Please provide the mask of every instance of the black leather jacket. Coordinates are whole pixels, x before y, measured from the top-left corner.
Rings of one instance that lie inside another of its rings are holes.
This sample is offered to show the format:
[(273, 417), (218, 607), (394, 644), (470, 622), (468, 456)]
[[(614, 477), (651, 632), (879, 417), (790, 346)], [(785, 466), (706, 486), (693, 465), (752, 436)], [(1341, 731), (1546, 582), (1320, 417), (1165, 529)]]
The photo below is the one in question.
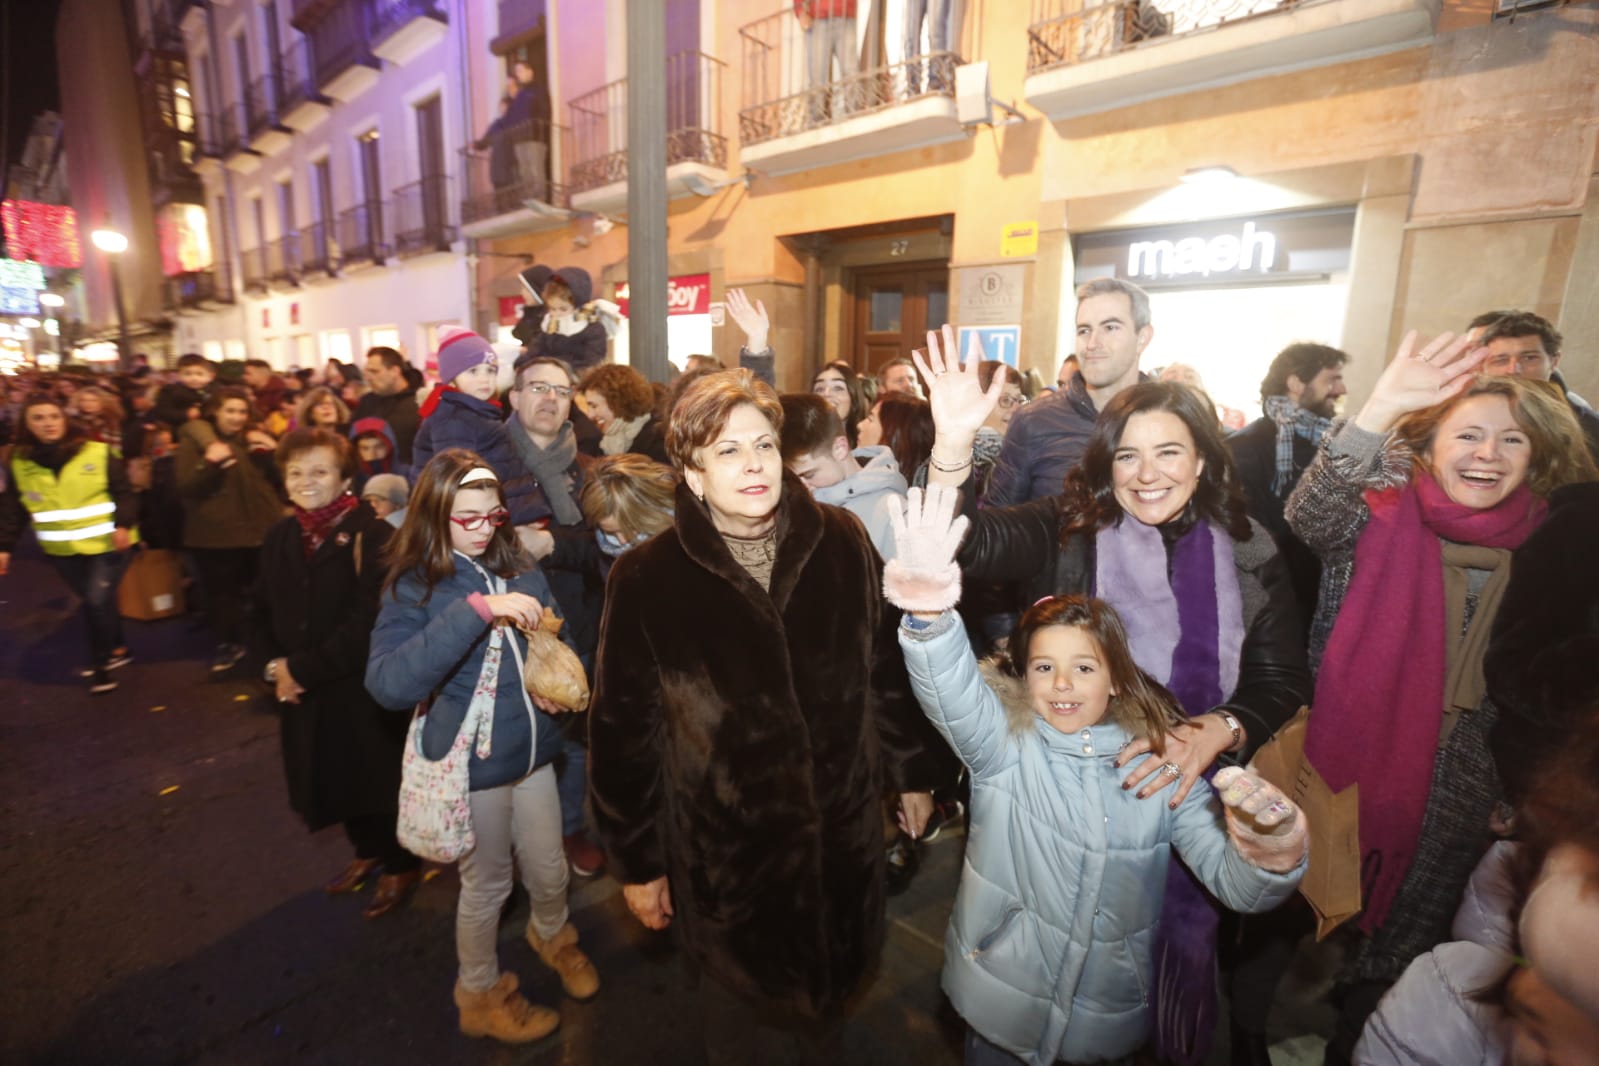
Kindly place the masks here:
[[(1235, 758), (1245, 764), (1259, 746), (1311, 699), (1313, 688), (1295, 596), (1287, 567), (1266, 530), (1252, 521), (1253, 538), (1233, 544), (1246, 627), (1237, 686), (1230, 699), (1215, 709), (1234, 713), (1247, 732), (1246, 746)], [(1020, 610), (1049, 595), (1092, 595), (1095, 569), (1094, 540), (1078, 535), (1061, 544), (1062, 498), (1057, 495), (1006, 508), (966, 513), (974, 520), (957, 559), (966, 581), (1016, 582)]]

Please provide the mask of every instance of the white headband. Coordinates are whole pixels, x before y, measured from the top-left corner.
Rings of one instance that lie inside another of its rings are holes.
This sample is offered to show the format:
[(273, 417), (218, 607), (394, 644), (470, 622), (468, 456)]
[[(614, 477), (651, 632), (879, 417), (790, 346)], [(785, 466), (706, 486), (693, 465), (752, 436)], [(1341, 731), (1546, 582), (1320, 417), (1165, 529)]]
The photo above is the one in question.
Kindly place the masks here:
[(480, 481), (488, 480), (498, 483), (499, 479), (493, 471), (486, 467), (476, 467), (468, 472), (461, 480), (458, 487), (462, 488)]

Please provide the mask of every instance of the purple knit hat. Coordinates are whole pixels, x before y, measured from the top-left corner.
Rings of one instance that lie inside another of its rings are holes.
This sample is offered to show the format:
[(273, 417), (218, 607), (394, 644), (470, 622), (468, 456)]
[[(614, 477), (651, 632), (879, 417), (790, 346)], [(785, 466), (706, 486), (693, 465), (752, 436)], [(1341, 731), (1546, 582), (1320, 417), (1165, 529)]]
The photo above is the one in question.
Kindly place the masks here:
[(450, 384), (461, 374), (483, 363), (497, 364), (496, 352), (488, 341), (476, 333), (461, 327), (450, 327), (441, 332), (439, 346), (436, 356), (439, 380), (445, 384)]

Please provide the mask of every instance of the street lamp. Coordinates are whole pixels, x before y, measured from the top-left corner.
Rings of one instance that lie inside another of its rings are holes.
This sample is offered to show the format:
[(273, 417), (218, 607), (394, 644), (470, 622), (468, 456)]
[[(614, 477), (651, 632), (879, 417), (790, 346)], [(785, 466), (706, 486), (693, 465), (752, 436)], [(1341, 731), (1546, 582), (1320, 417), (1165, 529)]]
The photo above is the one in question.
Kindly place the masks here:
[(92, 232), (91, 239), (93, 244), (110, 258), (109, 263), (118, 328), (119, 364), (122, 370), (130, 369), (132, 363), (126, 316), (120, 279), (120, 256), (128, 249), (129, 241), (125, 235), (114, 229), (102, 228)]

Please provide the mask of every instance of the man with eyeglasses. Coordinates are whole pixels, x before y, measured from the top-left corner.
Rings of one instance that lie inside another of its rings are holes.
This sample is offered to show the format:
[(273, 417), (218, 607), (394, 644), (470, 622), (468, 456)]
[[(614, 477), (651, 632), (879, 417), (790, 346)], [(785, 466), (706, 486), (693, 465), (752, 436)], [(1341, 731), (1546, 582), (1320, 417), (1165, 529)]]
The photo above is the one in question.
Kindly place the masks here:
[(1469, 329), (1476, 334), (1478, 342), (1488, 348), (1488, 356), (1480, 367), (1483, 374), (1510, 375), (1551, 382), (1560, 388), (1583, 430), (1591, 454), (1599, 461), (1599, 414), (1585, 401), (1567, 389), (1558, 369), (1562, 354), (1563, 337), (1548, 320), (1532, 312), (1520, 311), (1491, 311), (1478, 316), (1471, 323)]
[[(562, 360), (525, 354), (514, 363), (514, 380), (510, 397), (513, 414), (506, 426), (521, 462), (537, 481), (543, 501), (541, 528), (519, 527), (519, 536), (539, 561), (565, 618), (567, 631), (586, 667), (592, 666), (603, 599), (599, 549), (578, 505), (588, 458), (579, 448), (572, 401), (577, 378)], [(603, 854), (591, 840), (584, 825), (586, 750), (582, 745), (583, 715), (563, 718), (563, 765), (557, 769), (567, 858), (576, 876), (595, 876), (604, 869)]]

